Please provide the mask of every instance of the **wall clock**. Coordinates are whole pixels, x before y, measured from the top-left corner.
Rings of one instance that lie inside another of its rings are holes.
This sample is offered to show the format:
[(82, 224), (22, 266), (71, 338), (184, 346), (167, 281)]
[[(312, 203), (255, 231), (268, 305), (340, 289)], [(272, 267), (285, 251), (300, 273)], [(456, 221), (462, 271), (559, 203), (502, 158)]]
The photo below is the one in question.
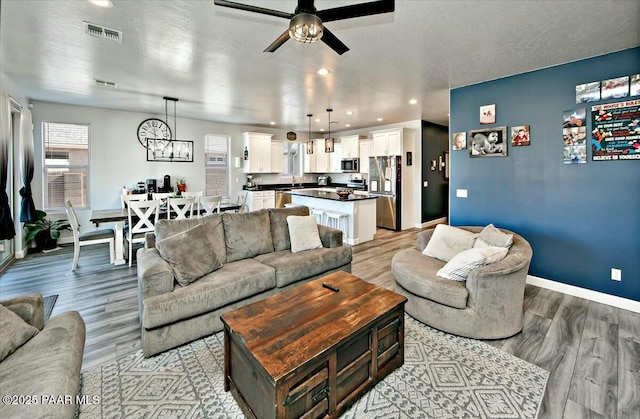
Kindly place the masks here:
[(291, 131), (289, 132), (287, 132), (286, 136), (289, 141), (295, 141), (297, 137), (296, 133)]
[(137, 134), (138, 140), (143, 147), (147, 148), (147, 138), (152, 139), (159, 139), (170, 140), (172, 137), (171, 131), (167, 123), (160, 119), (154, 118), (150, 118), (141, 122), (137, 130)]

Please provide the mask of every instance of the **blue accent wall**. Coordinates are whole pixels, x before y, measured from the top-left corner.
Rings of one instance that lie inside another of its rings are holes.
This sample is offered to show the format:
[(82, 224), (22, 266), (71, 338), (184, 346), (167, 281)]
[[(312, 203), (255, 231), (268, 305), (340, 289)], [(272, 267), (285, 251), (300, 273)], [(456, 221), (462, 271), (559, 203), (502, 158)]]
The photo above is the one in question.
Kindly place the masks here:
[[(508, 147), (508, 157), (471, 158), (468, 150), (451, 152), (450, 205), (450, 224), (455, 225), (485, 225), (489, 223), (515, 231), (530, 242), (534, 252), (529, 274), (536, 276), (600, 292), (640, 301), (640, 160), (612, 161), (591, 161), (590, 134), (587, 138), (587, 164), (563, 165), (563, 111), (583, 107), (587, 108), (587, 134), (592, 128), (590, 109), (592, 105), (636, 99), (640, 96), (582, 104), (575, 104), (575, 85), (640, 73), (640, 47), (452, 90), (450, 96), (450, 133), (507, 125), (509, 137), (511, 126), (531, 125), (531, 146)], [(496, 124), (479, 125), (479, 106), (496, 103)], [(622, 270), (622, 282), (610, 280), (612, 266)], [(456, 198), (456, 189), (467, 189), (469, 198)]]

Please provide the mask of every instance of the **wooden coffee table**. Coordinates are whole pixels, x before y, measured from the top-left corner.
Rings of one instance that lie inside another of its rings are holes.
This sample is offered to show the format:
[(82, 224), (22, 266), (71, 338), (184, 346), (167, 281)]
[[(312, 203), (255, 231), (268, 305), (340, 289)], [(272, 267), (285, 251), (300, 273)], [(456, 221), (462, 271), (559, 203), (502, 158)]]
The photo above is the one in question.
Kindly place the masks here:
[[(337, 417), (361, 395), (404, 362), (404, 306), (406, 298), (383, 288), (366, 282), (346, 272), (337, 272), (222, 315), (225, 343), (225, 391), (230, 390), (246, 416), (258, 418), (298, 418)], [(335, 287), (338, 291), (323, 287), (323, 283)]]

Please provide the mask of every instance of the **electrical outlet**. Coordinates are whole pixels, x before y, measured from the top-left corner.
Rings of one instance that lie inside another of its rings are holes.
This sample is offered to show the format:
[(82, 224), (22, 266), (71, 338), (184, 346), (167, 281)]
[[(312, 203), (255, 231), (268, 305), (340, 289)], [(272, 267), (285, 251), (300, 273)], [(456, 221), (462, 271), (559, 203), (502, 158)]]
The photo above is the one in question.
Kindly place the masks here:
[(611, 279), (615, 281), (621, 281), (622, 273), (621, 269), (611, 268)]
[(467, 198), (468, 194), (466, 189), (456, 189), (456, 197), (465, 198)]

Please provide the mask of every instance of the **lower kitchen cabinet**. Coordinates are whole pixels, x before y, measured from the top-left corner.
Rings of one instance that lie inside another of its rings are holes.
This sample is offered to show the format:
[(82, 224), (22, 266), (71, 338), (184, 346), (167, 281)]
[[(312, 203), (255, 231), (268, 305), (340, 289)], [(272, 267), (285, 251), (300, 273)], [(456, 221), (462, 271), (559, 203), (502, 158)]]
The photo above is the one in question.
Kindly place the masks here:
[(247, 197), (246, 202), (249, 211), (254, 211), (259, 210), (265, 208), (275, 208), (275, 191), (247, 191)]

